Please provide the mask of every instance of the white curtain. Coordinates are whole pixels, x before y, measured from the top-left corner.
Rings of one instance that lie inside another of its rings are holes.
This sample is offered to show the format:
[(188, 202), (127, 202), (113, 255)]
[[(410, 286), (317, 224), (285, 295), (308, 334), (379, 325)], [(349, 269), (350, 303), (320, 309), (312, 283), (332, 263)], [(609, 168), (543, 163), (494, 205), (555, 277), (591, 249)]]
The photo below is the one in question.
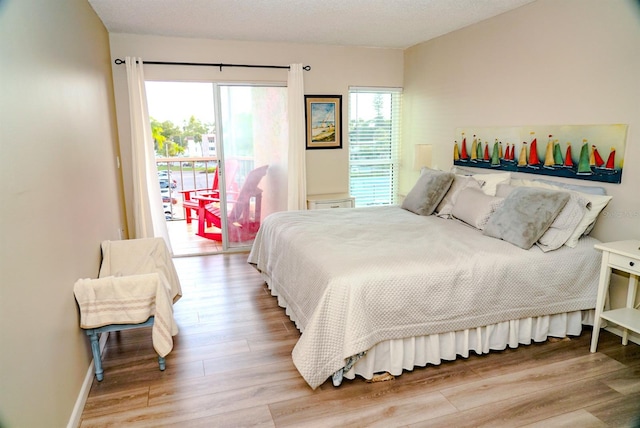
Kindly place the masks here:
[(302, 64), (291, 64), (288, 76), (288, 111), (289, 133), (288, 168), (288, 210), (302, 210), (306, 209), (306, 171), (305, 148), (305, 114), (303, 73)]
[(148, 112), (143, 69), (143, 62), (141, 58), (125, 57), (127, 74), (131, 130), (133, 201), (134, 230), (130, 232), (131, 238), (163, 237), (172, 255), (172, 250), (163, 210), (152, 136)]

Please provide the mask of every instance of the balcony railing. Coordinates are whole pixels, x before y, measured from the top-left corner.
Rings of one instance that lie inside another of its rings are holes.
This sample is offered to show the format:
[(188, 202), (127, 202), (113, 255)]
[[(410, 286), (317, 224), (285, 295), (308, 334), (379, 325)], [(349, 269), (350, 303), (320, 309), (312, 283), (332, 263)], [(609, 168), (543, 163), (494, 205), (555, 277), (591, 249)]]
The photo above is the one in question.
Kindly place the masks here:
[(184, 220), (184, 211), (182, 207), (182, 199), (181, 190), (202, 189), (208, 189), (212, 187), (214, 180), (218, 161), (216, 157), (165, 157), (161, 158), (156, 158), (156, 162), (158, 171), (158, 177), (160, 181), (164, 212), (166, 220)]
[[(165, 216), (166, 220), (184, 220), (184, 213), (180, 191), (198, 189), (212, 189), (218, 164), (218, 157), (163, 157), (156, 160), (161, 187)], [(247, 173), (253, 169), (254, 165), (253, 157), (234, 157), (239, 163), (238, 172), (235, 177), (239, 186), (243, 181)]]

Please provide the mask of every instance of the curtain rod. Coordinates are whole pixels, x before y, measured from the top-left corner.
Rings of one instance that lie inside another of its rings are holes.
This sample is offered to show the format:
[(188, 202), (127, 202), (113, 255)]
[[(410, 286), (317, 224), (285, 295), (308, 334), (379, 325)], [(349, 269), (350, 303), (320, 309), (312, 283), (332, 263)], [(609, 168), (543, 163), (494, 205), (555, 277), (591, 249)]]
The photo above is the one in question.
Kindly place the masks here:
[[(262, 65), (238, 64), (214, 63), (203, 63), (181, 62), (173, 62), (151, 61), (143, 61), (143, 64), (158, 65), (171, 65), (194, 66), (202, 66), (219, 67), (221, 72), (223, 67), (233, 67), (256, 68), (283, 69), (290, 69), (290, 66)], [(116, 65), (120, 65), (125, 63), (125, 61), (121, 59), (117, 59), (114, 61)], [(302, 67), (304, 71), (309, 71), (311, 68), (309, 65)]]

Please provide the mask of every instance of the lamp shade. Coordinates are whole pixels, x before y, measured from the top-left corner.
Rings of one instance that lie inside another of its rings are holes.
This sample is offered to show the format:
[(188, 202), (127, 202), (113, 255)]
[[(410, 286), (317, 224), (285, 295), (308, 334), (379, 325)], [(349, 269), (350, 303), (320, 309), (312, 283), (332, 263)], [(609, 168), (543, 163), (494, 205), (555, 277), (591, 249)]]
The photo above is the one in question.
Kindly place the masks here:
[(428, 144), (416, 144), (414, 147), (414, 170), (419, 170), (424, 167), (431, 167), (432, 163), (432, 145)]

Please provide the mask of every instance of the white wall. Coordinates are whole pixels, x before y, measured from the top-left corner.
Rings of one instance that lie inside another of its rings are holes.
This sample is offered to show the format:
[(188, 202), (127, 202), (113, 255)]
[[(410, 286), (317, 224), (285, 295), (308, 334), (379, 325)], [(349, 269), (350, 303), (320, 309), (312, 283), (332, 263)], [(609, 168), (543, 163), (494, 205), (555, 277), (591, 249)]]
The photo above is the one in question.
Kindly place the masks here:
[[(606, 124), (628, 123), (627, 144), (621, 185), (568, 180), (562, 180), (579, 184), (602, 185), (613, 198), (600, 217), (592, 235), (603, 241), (640, 239), (640, 44), (640, 3), (633, 0), (539, 0), (525, 6), (477, 24), (412, 47), (405, 52), (405, 143), (409, 146), (419, 143), (434, 144), (434, 163), (443, 169), (451, 168), (455, 128), (495, 126)], [(401, 180), (401, 191), (407, 192), (416, 180), (417, 172), (405, 170)], [(405, 163), (414, 151), (409, 149), (404, 151)], [(624, 296), (621, 288), (615, 296)]]
[(2, 187), (0, 228), (0, 427), (62, 427), (67, 425), (91, 360), (87, 337), (80, 329), (78, 310), (73, 294), (73, 284), (78, 278), (97, 277), (100, 259), (100, 242), (105, 239), (117, 239), (122, 216), (119, 175), (115, 164), (116, 136), (114, 106), (107, 32), (86, 0), (45, 1), (23, 0), (0, 2), (0, 172)]
[[(640, 182), (640, 30), (640, 14), (638, 3), (632, 0), (539, 0), (523, 7), (408, 49), (405, 54), (405, 142), (409, 145), (426, 142), (434, 145), (434, 161), (441, 169), (452, 166), (453, 142), (456, 128), (479, 126), (561, 125), (625, 123), (629, 125), (622, 184), (605, 184), (572, 180), (576, 184), (602, 185), (613, 198), (592, 234), (603, 240), (640, 239), (640, 200), (637, 187)], [(415, 181), (414, 173), (407, 170), (401, 185), (406, 192)], [(412, 156), (412, 150), (405, 150), (405, 156)]]
[[(110, 34), (112, 59), (136, 56), (148, 61), (162, 61), (281, 65), (299, 63), (312, 66), (310, 71), (304, 73), (305, 94), (343, 95), (343, 150), (316, 150), (306, 151), (307, 163), (307, 194), (348, 192), (348, 144), (346, 131), (348, 122), (348, 86), (380, 86), (397, 87), (402, 86), (403, 72), (403, 51), (398, 49), (381, 49), (293, 44), (225, 41), (147, 36), (124, 34)], [(231, 68), (194, 67), (146, 65), (144, 69), (146, 80), (216, 81), (287, 82), (287, 70)], [(125, 172), (130, 162), (130, 144), (125, 132), (128, 128), (128, 107), (126, 81), (126, 72), (123, 65), (113, 65), (113, 71), (117, 113)], [(125, 185), (125, 191), (130, 195), (129, 186)], [(131, 182), (125, 173), (125, 183)]]

